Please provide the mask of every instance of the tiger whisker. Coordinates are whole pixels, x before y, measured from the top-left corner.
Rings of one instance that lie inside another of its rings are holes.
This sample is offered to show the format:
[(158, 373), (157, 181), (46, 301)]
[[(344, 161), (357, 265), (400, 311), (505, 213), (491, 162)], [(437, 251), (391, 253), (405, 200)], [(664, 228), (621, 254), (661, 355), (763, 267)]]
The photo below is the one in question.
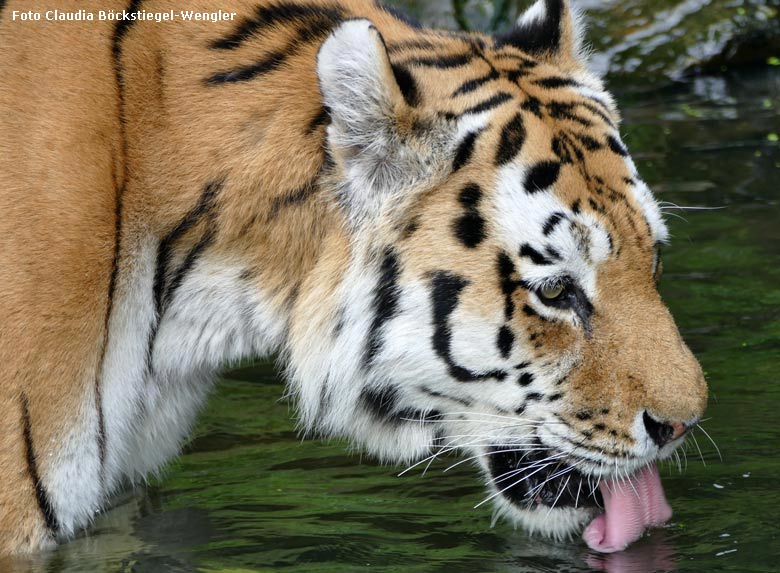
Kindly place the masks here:
[(676, 213), (666, 212), (662, 211), (664, 215), (672, 216), (677, 218), (687, 223), (689, 223), (688, 219)]
[(452, 446), (452, 447), (445, 449), (444, 448), (425, 458), (416, 462), (399, 473), (396, 477), (401, 477), (413, 469), (431, 460), (431, 461), (440, 456), (450, 451), (452, 451), (458, 448), (458, 446)]
[(505, 488), (489, 496), (474, 506), (474, 510), (475, 509), (506, 491), (528, 479), (535, 474), (542, 470), (549, 465), (552, 465), (549, 463), (542, 466), (530, 474), (515, 482), (514, 482)]
[(580, 479), (579, 483), (578, 481), (577, 493), (575, 497), (575, 501), (574, 506), (576, 509), (578, 506), (578, 502), (582, 485), (582, 479)]
[(696, 426), (699, 430), (701, 430), (704, 434), (714, 446), (717, 453), (720, 461), (723, 462), (723, 459), (720, 451), (717, 445), (713, 439), (707, 431), (702, 427), (700, 423), (697, 423)]
[(549, 517), (550, 513), (554, 508), (557, 502), (560, 498), (560, 497), (565, 490), (572, 476), (568, 476), (570, 477), (567, 477), (566, 481), (559, 489), (558, 495), (556, 497), (549, 509), (547, 513), (547, 517)]
[[(407, 473), (411, 470), (427, 462), (428, 464), (423, 472), (423, 476), (431, 464), (436, 458), (452, 451), (462, 448), (473, 446), (487, 445), (488, 444), (493, 445), (494, 441), (490, 436), (473, 435), (483, 439), (464, 443), (453, 443), (452, 441), (447, 444), (431, 446), (440, 449), (431, 455), (419, 460), (399, 473), (396, 477), (400, 477)], [(514, 442), (506, 445), (513, 447), (521, 444)]]
[(633, 491), (636, 497), (636, 498), (640, 498), (640, 496), (634, 485), (633, 481), (631, 480), (627, 469), (624, 468), (623, 473), (624, 471), (625, 476), (625, 480), (629, 485)]
[(545, 464), (549, 465), (549, 462), (555, 461), (557, 458), (553, 457), (549, 457), (542, 460), (536, 460), (527, 463), (521, 468), (517, 468), (488, 480), (488, 483), (494, 482), (495, 483), (509, 479), (528, 470), (538, 466), (540, 464)]
[(452, 416), (460, 416), (464, 415), (473, 416), (483, 416), (493, 418), (497, 418), (509, 420), (514, 421), (522, 420), (533, 421), (537, 422), (540, 420), (535, 420), (528, 418), (522, 418), (518, 416), (511, 416), (488, 413), (472, 411), (456, 411), (452, 412), (446, 412), (439, 414), (439, 417)]
[(678, 473), (682, 473), (682, 468), (681, 459), (680, 455), (678, 451), (675, 451), (674, 454), (675, 459), (677, 468), (678, 469)]
[(506, 472), (488, 481), (488, 483), (496, 483), (508, 480), (518, 475), (526, 472), (529, 470), (534, 469), (540, 466), (549, 466), (554, 460), (547, 459), (543, 460), (534, 460), (525, 464), (524, 467)]
[(575, 470), (577, 466), (583, 462), (577, 462), (567, 466), (551, 475), (540, 484), (533, 489), (529, 492), (529, 496), (533, 498), (539, 493), (548, 482)]
[(706, 462), (703, 455), (695, 436), (692, 432), (691, 437), (698, 452), (701, 460), (704, 467), (706, 467)]
[(546, 451), (546, 448), (541, 448), (531, 449), (524, 448), (520, 449), (505, 449), (487, 452), (483, 452), (474, 456), (469, 457), (459, 461), (446, 468), (443, 472), (444, 473), (455, 467), (472, 460), (492, 455), (519, 452)]
[(659, 201), (659, 207), (662, 212), (664, 212), (669, 209), (681, 210), (690, 211), (707, 211), (722, 210), (728, 208), (725, 206), (710, 207), (706, 206), (681, 206), (670, 202), (664, 201)]

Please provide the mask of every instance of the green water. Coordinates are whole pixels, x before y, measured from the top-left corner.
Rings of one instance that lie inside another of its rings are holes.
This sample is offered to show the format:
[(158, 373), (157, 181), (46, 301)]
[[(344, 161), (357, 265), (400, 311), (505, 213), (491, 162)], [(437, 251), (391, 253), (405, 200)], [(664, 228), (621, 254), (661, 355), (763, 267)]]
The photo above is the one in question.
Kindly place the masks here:
[(160, 478), (124, 497), (116, 508), (97, 518), (93, 528), (82, 537), (33, 562), (0, 562), (0, 570), (165, 572), (170, 571), (242, 572), (247, 571), (332, 572), (359, 571), (415, 572), (678, 571), (780, 571), (780, 466), (778, 429), (780, 396), (780, 69), (766, 69), (701, 80), (656, 92), (621, 96), (625, 137), (642, 172), (662, 201), (688, 206), (723, 207), (708, 211), (673, 211), (669, 218), (674, 240), (665, 253), (662, 290), (685, 336), (704, 366), (712, 390), (705, 428), (719, 446), (722, 460), (703, 432), (690, 443), (682, 473), (672, 464), (661, 471), (675, 515), (668, 527), (653, 532), (623, 553), (603, 558), (590, 553), (581, 542), (557, 543), (531, 538), (501, 522), (491, 529), (489, 508), (471, 509), (484, 495), (475, 471), (464, 465), (444, 473), (448, 460), (433, 465), (425, 476), (418, 472), (397, 477), (398, 470), (348, 452), (346, 445), (298, 438), (289, 404), (280, 400), (284, 387), (272, 365), (261, 365), (231, 373), (220, 385), (185, 452)]

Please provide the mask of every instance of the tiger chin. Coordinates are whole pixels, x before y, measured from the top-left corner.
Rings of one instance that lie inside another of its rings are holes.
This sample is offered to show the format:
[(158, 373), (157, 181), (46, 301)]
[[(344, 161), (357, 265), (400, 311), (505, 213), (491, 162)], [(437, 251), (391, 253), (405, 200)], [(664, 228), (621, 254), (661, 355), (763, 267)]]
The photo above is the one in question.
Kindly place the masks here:
[[(530, 531), (562, 539), (581, 533), (596, 551), (618, 551), (670, 515), (654, 463), (672, 454), (705, 410), (707, 384), (657, 291), (661, 246), (669, 238), (660, 210), (621, 141), (615, 102), (586, 66), (580, 21), (565, 0), (539, 0), (503, 36), (431, 31), (377, 3), (362, 0), (222, 1), (220, 9), (238, 14), (234, 21), (17, 22), (10, 16), (22, 0), (8, 0), (0, 11), (0, 69), (13, 71), (0, 88), (0, 274), (3, 303), (0, 307), (0, 551), (34, 552), (70, 538), (89, 524), (116, 492), (155, 471), (177, 454), (220, 371), (242, 359), (280, 354), (305, 433), (348, 437), (380, 458), (410, 466), (455, 449), (478, 465), (497, 513)], [(112, 8), (165, 12), (178, 7), (170, 0), (132, 0)], [(84, 9), (76, 0), (56, 2), (58, 10)], [(208, 11), (211, 3), (199, 0), (187, 9)]]

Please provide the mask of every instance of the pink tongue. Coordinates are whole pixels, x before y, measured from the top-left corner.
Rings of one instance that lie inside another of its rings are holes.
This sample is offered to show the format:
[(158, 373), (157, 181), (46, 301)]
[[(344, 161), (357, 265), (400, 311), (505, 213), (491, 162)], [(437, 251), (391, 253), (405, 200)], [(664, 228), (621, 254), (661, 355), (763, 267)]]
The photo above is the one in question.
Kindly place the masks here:
[(658, 471), (655, 464), (644, 468), (626, 480), (618, 480), (603, 482), (599, 485), (605, 504), (605, 513), (595, 518), (585, 530), (583, 537), (589, 547), (596, 551), (607, 553), (620, 551), (641, 537), (646, 528), (661, 525), (671, 517), (672, 510), (665, 498)]

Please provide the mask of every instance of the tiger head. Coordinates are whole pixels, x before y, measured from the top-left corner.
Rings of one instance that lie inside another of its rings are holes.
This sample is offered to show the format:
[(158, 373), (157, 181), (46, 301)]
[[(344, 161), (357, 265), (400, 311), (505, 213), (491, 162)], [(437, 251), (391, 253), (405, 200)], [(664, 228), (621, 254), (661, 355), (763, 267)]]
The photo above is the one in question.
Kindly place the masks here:
[(569, 536), (594, 516), (598, 483), (632, 475), (672, 453), (706, 407), (706, 386), (700, 366), (682, 339), (656, 288), (661, 271), (659, 248), (669, 237), (659, 208), (620, 140), (618, 112), (601, 82), (588, 72), (580, 50), (580, 26), (566, 1), (538, 1), (503, 38), (418, 31), (400, 33), (367, 19), (346, 20), (324, 41), (317, 58), (318, 84), (328, 113), (326, 174), (322, 180), (349, 236), (349, 261), (342, 271), (321, 260), (304, 285), (294, 313), (288, 349), (293, 388), (305, 427), (329, 435), (347, 436), (384, 459), (412, 463), (456, 448), (478, 462), (499, 512), (529, 529), (557, 537)]

